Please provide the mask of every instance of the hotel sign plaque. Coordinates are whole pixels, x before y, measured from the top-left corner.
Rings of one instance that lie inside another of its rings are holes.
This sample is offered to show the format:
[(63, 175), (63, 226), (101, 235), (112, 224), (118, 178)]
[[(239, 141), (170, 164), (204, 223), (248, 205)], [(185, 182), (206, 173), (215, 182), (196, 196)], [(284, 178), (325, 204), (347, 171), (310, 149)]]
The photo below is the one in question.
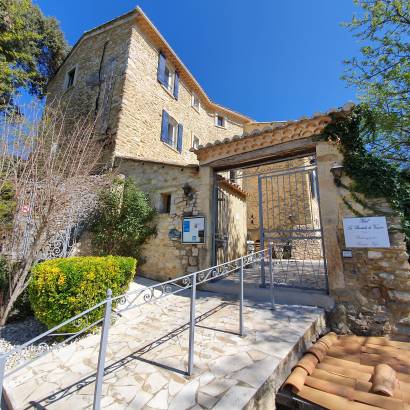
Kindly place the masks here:
[(386, 219), (385, 217), (359, 217), (355, 218), (344, 218), (343, 222), (345, 241), (345, 246), (349, 248), (386, 248), (390, 247), (390, 243), (389, 238)]

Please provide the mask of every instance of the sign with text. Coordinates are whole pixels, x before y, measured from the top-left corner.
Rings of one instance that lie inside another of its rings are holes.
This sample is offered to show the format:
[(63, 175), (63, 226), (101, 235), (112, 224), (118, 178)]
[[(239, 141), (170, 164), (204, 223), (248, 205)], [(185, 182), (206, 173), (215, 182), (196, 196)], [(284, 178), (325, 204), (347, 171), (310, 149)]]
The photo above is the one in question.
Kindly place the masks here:
[(205, 217), (184, 217), (182, 225), (182, 243), (192, 243), (190, 244), (199, 243), (204, 243), (205, 237)]
[(386, 219), (385, 217), (359, 217), (355, 218), (344, 218), (343, 222), (345, 241), (346, 247), (353, 248), (386, 248), (390, 247), (390, 243), (389, 238)]

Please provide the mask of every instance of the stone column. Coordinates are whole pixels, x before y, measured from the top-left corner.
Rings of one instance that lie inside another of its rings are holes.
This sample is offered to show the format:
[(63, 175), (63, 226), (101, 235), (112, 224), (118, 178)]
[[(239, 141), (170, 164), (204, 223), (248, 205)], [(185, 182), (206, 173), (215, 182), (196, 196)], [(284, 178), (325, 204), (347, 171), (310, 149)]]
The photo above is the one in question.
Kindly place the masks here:
[(330, 294), (335, 296), (345, 291), (345, 285), (343, 269), (343, 262), (341, 252), (341, 246), (338, 240), (337, 229), (340, 222), (339, 208), (340, 196), (337, 188), (334, 182), (330, 169), (334, 162), (342, 163), (343, 157), (336, 146), (321, 140), (316, 147), (318, 177), (320, 196), (320, 207), (322, 222), (323, 236), (328, 273), (329, 287)]

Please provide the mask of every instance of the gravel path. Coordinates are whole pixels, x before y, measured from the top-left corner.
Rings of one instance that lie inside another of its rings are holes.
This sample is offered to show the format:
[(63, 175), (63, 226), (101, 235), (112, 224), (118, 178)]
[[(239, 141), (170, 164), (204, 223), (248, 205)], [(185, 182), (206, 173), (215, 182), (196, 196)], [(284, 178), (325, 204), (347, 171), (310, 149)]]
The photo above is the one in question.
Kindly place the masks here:
[[(31, 317), (24, 320), (10, 323), (0, 328), (0, 354), (5, 353), (22, 344), (28, 341), (47, 330), (47, 328), (33, 317)], [(26, 360), (36, 355), (37, 353), (45, 350), (45, 346), (34, 345), (32, 347), (10, 357), (5, 368), (9, 369), (13, 367), (22, 360)], [(45, 342), (42, 340), (38, 342)]]

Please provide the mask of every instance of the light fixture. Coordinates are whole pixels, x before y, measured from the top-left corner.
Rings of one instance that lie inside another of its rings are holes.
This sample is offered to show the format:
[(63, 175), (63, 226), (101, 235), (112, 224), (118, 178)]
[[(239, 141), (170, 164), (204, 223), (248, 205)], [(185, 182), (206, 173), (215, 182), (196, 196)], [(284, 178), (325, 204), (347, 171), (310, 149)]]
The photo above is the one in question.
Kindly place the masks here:
[(343, 172), (344, 166), (336, 162), (334, 162), (330, 169), (331, 174), (333, 175), (335, 184), (338, 186), (342, 185), (341, 184), (341, 178), (343, 174)]
[(193, 195), (193, 190), (191, 186), (187, 183), (183, 186), (183, 189), (184, 195), (191, 199), (192, 199)]

